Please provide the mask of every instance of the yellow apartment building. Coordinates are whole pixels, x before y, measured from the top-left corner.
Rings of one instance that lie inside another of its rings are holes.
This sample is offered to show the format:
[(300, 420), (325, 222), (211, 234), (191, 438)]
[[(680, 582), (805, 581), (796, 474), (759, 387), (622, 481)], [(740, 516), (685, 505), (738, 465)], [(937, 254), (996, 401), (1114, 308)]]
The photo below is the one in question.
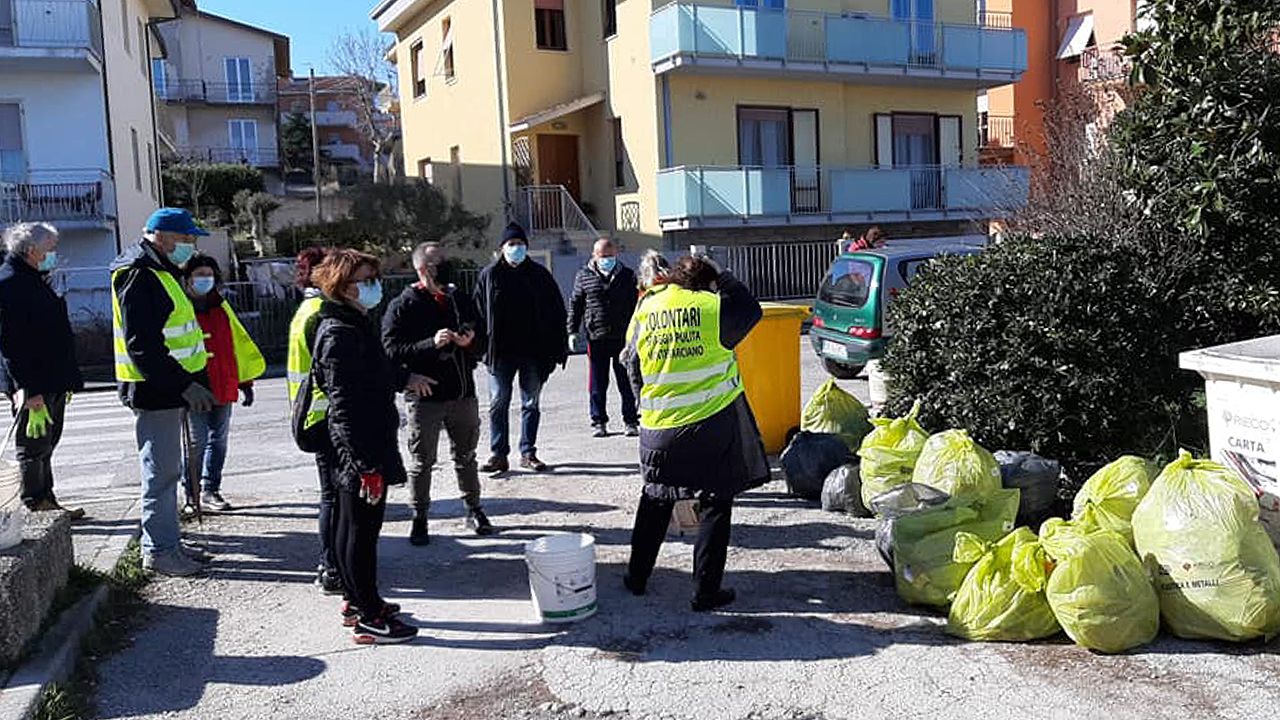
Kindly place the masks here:
[(1018, 81), (1027, 67), (1026, 32), (1012, 26), (1010, 15), (978, 11), (973, 0), (741, 0), (737, 3), (623, 0), (384, 0), (370, 14), (381, 30), (397, 35), (393, 58), (399, 71), (406, 174), (427, 178), (474, 211), (490, 214), (495, 235), (509, 216), (545, 238), (582, 244), (597, 232), (617, 237), (631, 249), (837, 237), (842, 230), (879, 224), (893, 236), (947, 235), (983, 229), (986, 221), (1025, 204), (1028, 180), (1025, 167), (979, 167), (976, 93)]

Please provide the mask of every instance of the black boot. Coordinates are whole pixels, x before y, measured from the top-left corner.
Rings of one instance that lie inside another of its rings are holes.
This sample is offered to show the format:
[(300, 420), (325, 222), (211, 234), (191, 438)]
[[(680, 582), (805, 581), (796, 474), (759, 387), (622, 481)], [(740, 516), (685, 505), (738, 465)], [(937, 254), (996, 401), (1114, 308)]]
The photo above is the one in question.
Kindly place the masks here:
[(691, 609), (696, 612), (704, 612), (718, 608), (732, 603), (736, 597), (735, 591), (731, 589), (722, 589), (709, 596), (696, 596), (691, 601)]
[(425, 514), (419, 515), (415, 514), (412, 520), (411, 532), (409, 539), (411, 545), (418, 546), (424, 546), (429, 544), (430, 540), (428, 528), (427, 518)]

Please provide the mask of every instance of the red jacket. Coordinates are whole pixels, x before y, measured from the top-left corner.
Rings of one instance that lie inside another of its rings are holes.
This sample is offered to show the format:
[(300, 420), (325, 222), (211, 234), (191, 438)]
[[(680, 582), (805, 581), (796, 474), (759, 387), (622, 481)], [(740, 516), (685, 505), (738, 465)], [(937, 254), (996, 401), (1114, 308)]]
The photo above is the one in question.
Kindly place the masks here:
[(197, 319), (205, 335), (205, 347), (211, 354), (207, 367), (211, 388), (216, 403), (220, 405), (234, 404), (239, 398), (239, 370), (235, 355), (234, 344), (230, 321), (222, 305), (218, 304), (204, 311), (197, 311)]

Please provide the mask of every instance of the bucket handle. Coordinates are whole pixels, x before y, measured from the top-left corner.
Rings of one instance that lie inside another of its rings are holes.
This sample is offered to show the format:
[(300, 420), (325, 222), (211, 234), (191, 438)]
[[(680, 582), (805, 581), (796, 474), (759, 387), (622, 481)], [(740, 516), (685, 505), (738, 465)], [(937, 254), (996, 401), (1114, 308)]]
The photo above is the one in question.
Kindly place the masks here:
[(527, 556), (524, 560), (530, 571), (538, 576), (548, 583), (552, 585), (559, 590), (574, 594), (587, 591), (594, 587), (594, 583), (581, 588), (573, 588), (563, 585), (551, 578), (549, 578), (531, 563)]

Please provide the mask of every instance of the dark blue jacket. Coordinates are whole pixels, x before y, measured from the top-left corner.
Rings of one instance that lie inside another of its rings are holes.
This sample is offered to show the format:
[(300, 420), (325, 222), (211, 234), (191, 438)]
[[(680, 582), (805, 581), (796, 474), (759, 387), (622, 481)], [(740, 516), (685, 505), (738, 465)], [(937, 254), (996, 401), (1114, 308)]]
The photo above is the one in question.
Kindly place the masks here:
[(49, 395), (82, 390), (83, 381), (76, 359), (74, 341), (65, 301), (49, 286), (45, 274), (38, 271), (23, 259), (11, 254), (0, 265), (0, 391), (10, 395), (24, 389), (29, 395)]

